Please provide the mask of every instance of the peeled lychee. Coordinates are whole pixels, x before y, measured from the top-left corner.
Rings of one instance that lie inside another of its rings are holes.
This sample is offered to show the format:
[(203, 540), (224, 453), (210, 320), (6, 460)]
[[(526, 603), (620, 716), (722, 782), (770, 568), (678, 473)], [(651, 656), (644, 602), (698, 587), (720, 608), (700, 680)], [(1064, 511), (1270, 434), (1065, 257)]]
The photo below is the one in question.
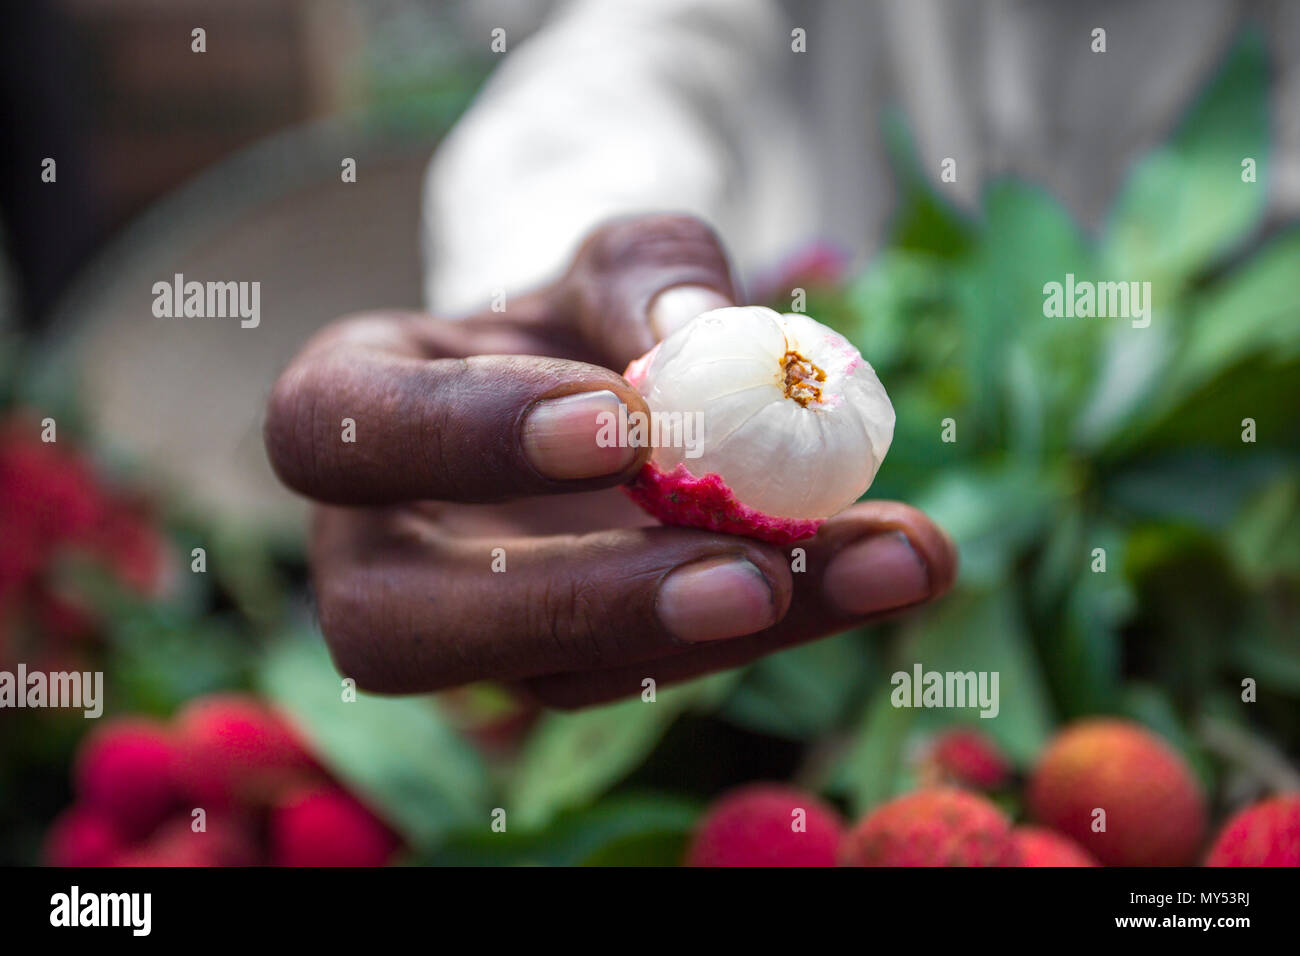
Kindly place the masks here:
[(718, 309), (695, 317), (630, 366), (624, 376), (642, 393), (650, 410), (649, 441), (656, 448), (627, 493), (662, 522), (744, 535), (782, 544), (813, 535), (824, 520), (854, 503), (869, 487), (891, 443), (895, 419), (893, 408), (874, 371), (847, 339), (803, 314), (784, 314), (753, 306)]
[(1206, 860), (1206, 866), (1234, 867), (1251, 866), (1300, 866), (1300, 794), (1289, 794), (1270, 798), (1241, 810), (1226, 823), (1215, 840)]
[(288, 795), (272, 812), (269, 824), (272, 864), (280, 866), (315, 866), (370, 867), (383, 866), (391, 862), (400, 845), (400, 839), (386, 824), (354, 797), (337, 787), (303, 788)]
[(842, 829), (839, 814), (817, 797), (793, 788), (768, 784), (756, 784), (734, 790), (713, 804), (699, 823), (685, 860), (691, 866), (834, 866)]
[(54, 822), (46, 835), (43, 856), (46, 865), (60, 867), (97, 867), (110, 865), (123, 846), (123, 838), (114, 822), (101, 811), (80, 807), (74, 807), (63, 812)]
[(1200, 785), (1183, 759), (1160, 739), (1135, 723), (1111, 719), (1088, 720), (1068, 727), (1049, 745), (1032, 775), (1026, 799), (1033, 815), (1041, 822), (1072, 838), (1105, 866), (1184, 866), (1194, 859), (1205, 831), (1205, 807)]
[(968, 729), (954, 729), (941, 734), (932, 743), (923, 761), (923, 773), (934, 778), (936, 783), (948, 783), (986, 790), (996, 789), (1006, 783), (1011, 771), (1010, 763), (995, 743), (983, 733)]
[(317, 765), (297, 733), (281, 716), (256, 698), (234, 694), (210, 696), (194, 701), (177, 715), (176, 726), (182, 753), (180, 768), (185, 791), (194, 804), (210, 811), (242, 803), (265, 802), (284, 788), (316, 773)]
[(841, 851), (841, 861), (847, 865), (870, 866), (1015, 866), (1020, 862), (1010, 822), (994, 804), (979, 795), (952, 788), (934, 788), (906, 795), (876, 808), (856, 825), (846, 839)]
[(1098, 865), (1097, 861), (1070, 839), (1050, 829), (1036, 826), (1020, 826), (1013, 831), (1013, 837), (1020, 855), (1022, 867), (1093, 867)]
[(179, 803), (180, 795), (177, 780), (178, 755), (174, 739), (165, 727), (152, 721), (140, 719), (124, 719), (109, 723), (87, 737), (79, 750), (74, 771), (76, 790), (83, 804), (108, 816), (127, 839), (136, 839), (148, 833)]

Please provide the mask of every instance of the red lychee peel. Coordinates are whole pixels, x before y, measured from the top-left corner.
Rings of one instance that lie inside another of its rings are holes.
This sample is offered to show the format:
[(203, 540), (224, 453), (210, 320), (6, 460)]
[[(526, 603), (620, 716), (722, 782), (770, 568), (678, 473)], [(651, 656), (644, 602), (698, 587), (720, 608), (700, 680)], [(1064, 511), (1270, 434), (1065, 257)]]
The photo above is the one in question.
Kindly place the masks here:
[(112, 722), (91, 734), (81, 746), (74, 770), (75, 788), (83, 804), (96, 809), (111, 819), (127, 839), (137, 839), (149, 833), (179, 802), (181, 795), (177, 780), (178, 754), (173, 737), (165, 727), (149, 720), (127, 719)]
[[(1048, 747), (1030, 779), (1027, 797), (1033, 817), (1071, 838), (1104, 865), (1131, 866), (1172, 866), (1188, 864), (1195, 857), (1205, 831), (1206, 811), (1200, 785), (1182, 758), (1157, 737), (1137, 724), (1120, 720), (1088, 720), (1066, 728)], [(1106, 831), (1093, 832), (1094, 809), (1106, 811)]]
[(299, 789), (273, 810), (269, 824), (272, 864), (279, 866), (328, 866), (373, 867), (389, 864), (400, 845), (400, 839), (385, 823), (350, 794), (336, 787)]
[(1204, 865), (1220, 867), (1263, 866), (1300, 866), (1300, 794), (1287, 794), (1267, 799), (1242, 810), (1229, 819), (1216, 838)]
[(876, 808), (855, 826), (844, 842), (840, 860), (847, 865), (870, 866), (1017, 866), (1020, 861), (1009, 821), (994, 804), (975, 794), (951, 788), (937, 788), (906, 795)]
[(1022, 826), (1014, 829), (1013, 836), (1021, 858), (1021, 865), (1027, 867), (1094, 867), (1100, 865), (1088, 853), (1067, 837), (1045, 827), (1031, 826)]
[(651, 461), (644, 466), (631, 484), (623, 486), (624, 490), (640, 507), (665, 524), (746, 536), (781, 546), (813, 536), (824, 522), (821, 518), (813, 520), (782, 518), (765, 514), (741, 503), (719, 475), (710, 473), (702, 477), (693, 476), (682, 463), (670, 472), (664, 472)]
[[(766, 784), (756, 784), (734, 790), (713, 804), (698, 825), (686, 858), (688, 866), (834, 866), (843, 828), (836, 811), (814, 795), (792, 788)], [(793, 827), (796, 808), (804, 811), (804, 830), (798, 833)]]

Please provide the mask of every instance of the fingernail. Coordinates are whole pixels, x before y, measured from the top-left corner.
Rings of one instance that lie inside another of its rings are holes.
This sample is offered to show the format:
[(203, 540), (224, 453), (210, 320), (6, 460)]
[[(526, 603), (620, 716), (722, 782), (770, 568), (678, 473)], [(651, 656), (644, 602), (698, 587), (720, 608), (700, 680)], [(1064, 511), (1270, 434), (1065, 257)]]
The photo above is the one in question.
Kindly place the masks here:
[(649, 321), (652, 332), (660, 339), (667, 337), (691, 319), (702, 313), (734, 304), (723, 294), (709, 287), (698, 285), (680, 285), (665, 290), (657, 295), (651, 303), (649, 311)]
[(618, 434), (607, 424), (618, 420), (620, 398), (613, 391), (601, 390), (574, 394), (538, 402), (528, 414), (523, 424), (521, 440), (525, 455), (536, 470), (549, 478), (563, 480), (587, 478), (618, 473), (630, 465), (636, 454), (635, 448), (601, 440), (602, 435)]
[(875, 536), (847, 547), (833, 558), (824, 574), (823, 585), (828, 598), (842, 610), (850, 614), (861, 615), (905, 606), (925, 599), (931, 591), (927, 569), (902, 532), (892, 532)]
[(661, 586), (657, 600), (657, 610), (662, 623), (680, 640), (691, 642), (713, 641), (753, 634), (775, 623), (776, 613), (772, 591), (766, 579), (756, 566), (747, 560), (734, 558), (719, 558), (705, 560), (686, 565), (672, 572)]

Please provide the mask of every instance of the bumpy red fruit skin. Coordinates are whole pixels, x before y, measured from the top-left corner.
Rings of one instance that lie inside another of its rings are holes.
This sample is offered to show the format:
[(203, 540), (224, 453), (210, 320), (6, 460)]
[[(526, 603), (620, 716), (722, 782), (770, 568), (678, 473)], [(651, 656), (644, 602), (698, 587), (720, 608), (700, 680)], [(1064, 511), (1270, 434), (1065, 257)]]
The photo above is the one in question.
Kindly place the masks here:
[(942, 734), (933, 742), (928, 759), (939, 778), (944, 781), (980, 789), (996, 789), (1007, 781), (1011, 770), (1010, 763), (993, 741), (984, 734), (968, 729), (956, 729)]
[(161, 724), (141, 719), (126, 719), (111, 722), (89, 736), (81, 746), (74, 770), (75, 788), (84, 805), (94, 808), (110, 818), (128, 840), (144, 836), (178, 805), (180, 794), (177, 782), (177, 749), (172, 735)]
[(215, 695), (194, 701), (177, 715), (176, 724), (181, 751), (180, 772), (185, 792), (195, 805), (211, 811), (245, 803), (264, 803), (283, 788), (317, 772), (318, 767), (297, 733), (284, 719), (256, 698), (240, 695)]
[(1300, 866), (1300, 794), (1288, 794), (1268, 799), (1240, 811), (1227, 822), (1218, 835), (1206, 859), (1206, 866), (1224, 867), (1263, 866)]
[[(834, 866), (843, 827), (837, 813), (817, 797), (793, 788), (767, 784), (756, 784), (734, 790), (713, 804), (698, 825), (686, 858), (688, 866)], [(795, 831), (796, 809), (804, 810), (802, 832)]]
[(907, 795), (876, 808), (855, 826), (843, 844), (840, 860), (846, 865), (867, 866), (1019, 866), (1019, 855), (1012, 837), (1010, 822), (995, 805), (981, 796), (953, 788), (936, 788)]
[(1071, 840), (1049, 829), (1035, 826), (1022, 826), (1013, 830), (1013, 836), (1021, 858), (1021, 865), (1027, 867), (1094, 867), (1100, 865), (1089, 854)]
[(781, 546), (813, 536), (825, 521), (784, 518), (768, 515), (742, 504), (718, 474), (695, 477), (680, 463), (672, 472), (664, 472), (651, 462), (645, 465), (631, 484), (623, 486), (629, 497), (649, 513), (665, 524), (746, 536)]
[[(1105, 866), (1173, 866), (1189, 864), (1197, 854), (1205, 829), (1205, 807), (1200, 785), (1183, 759), (1161, 740), (1135, 723), (1110, 719), (1089, 720), (1067, 727), (1047, 748), (1033, 774), (1028, 789), (1028, 804), (1035, 819), (1070, 837)], [(1094, 810), (1105, 810), (1106, 832), (1093, 832)]]
[(65, 811), (55, 820), (46, 836), (43, 858), (46, 865), (58, 867), (71, 866), (99, 867), (109, 865), (124, 846), (123, 839), (116, 826), (111, 819), (99, 811), (82, 807), (74, 807)]
[(298, 789), (273, 810), (269, 825), (272, 863), (278, 866), (313, 866), (368, 867), (383, 866), (391, 862), (401, 842), (387, 825), (351, 795), (336, 787)]

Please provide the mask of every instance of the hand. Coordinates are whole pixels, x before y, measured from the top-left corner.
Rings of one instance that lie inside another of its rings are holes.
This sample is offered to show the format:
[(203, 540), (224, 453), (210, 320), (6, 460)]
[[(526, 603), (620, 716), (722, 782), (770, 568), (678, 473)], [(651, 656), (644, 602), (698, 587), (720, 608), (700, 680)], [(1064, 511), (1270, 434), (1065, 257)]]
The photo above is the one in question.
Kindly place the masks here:
[[(481, 679), (518, 683), (548, 705), (581, 706), (639, 692), (646, 676), (661, 685), (744, 664), (757, 657), (929, 601), (949, 588), (957, 567), (953, 544), (923, 513), (900, 503), (877, 501), (858, 504), (825, 523), (817, 537), (804, 542), (806, 570), (793, 574), (788, 550), (737, 537), (656, 525), (614, 487), (636, 475), (650, 449), (597, 447), (597, 414), (603, 410), (648, 411), (639, 394), (616, 372), (691, 315), (737, 300), (726, 257), (710, 229), (689, 217), (653, 216), (616, 222), (592, 233), (564, 278), (542, 292), (508, 301), (506, 311), (446, 322), (421, 314), (367, 314), (342, 320), (313, 339), (281, 375), (270, 398), (264, 437), (271, 462), (285, 484), (316, 500), (309, 554), (321, 625), (340, 672), (375, 692), (427, 692)], [(342, 441), (344, 418), (355, 421), (355, 442)], [(505, 572), (493, 571), (494, 551), (505, 559)]]

